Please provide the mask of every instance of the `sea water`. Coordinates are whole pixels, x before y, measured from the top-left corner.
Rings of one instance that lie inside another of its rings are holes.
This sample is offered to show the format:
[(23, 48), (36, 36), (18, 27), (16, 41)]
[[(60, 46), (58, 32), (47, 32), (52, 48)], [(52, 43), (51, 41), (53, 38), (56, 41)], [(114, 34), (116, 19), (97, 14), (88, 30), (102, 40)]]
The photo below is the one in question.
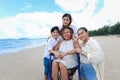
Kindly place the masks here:
[(32, 39), (25, 38), (21, 38), (19, 39), (0, 39), (0, 55), (8, 53), (15, 52), (19, 51), (23, 49), (36, 47), (39, 46), (46, 44), (46, 38)]

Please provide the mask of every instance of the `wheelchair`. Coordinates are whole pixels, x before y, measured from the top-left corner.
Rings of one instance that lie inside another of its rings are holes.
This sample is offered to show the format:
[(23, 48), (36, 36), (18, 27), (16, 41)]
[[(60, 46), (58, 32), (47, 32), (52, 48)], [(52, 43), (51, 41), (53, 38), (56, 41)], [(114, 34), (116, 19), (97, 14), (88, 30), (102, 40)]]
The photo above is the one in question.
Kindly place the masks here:
[[(72, 80), (74, 78), (72, 78), (76, 71), (77, 69), (78, 71), (78, 80), (83, 80), (81, 79), (80, 68), (80, 57), (79, 53), (76, 53), (77, 59), (77, 61), (78, 65), (76, 67), (68, 69), (67, 72), (68, 70), (68, 80)], [(49, 59), (50, 67), (50, 72), (48, 76), (48, 80), (52, 80), (52, 57), (55, 55), (51, 53), (50, 56), (50, 61)], [(59, 80), (61, 80), (60, 74), (59, 76)]]

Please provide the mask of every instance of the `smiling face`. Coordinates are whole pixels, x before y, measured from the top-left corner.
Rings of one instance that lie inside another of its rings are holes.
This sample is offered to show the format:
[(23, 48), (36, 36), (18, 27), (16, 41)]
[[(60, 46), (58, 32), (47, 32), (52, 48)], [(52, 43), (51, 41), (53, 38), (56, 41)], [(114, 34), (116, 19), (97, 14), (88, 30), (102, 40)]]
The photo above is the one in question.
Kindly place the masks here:
[(55, 39), (57, 39), (59, 35), (59, 34), (58, 30), (53, 30), (55, 31), (51, 32), (51, 36)]
[(84, 42), (88, 39), (88, 32), (83, 29), (79, 29), (77, 33), (78, 33), (78, 38)]
[(62, 18), (63, 26), (69, 26), (70, 25), (70, 21), (69, 17), (64, 17)]
[(72, 37), (70, 30), (66, 29), (63, 31), (63, 37), (66, 41), (67, 40), (71, 39), (71, 35)]
[(72, 37), (73, 32), (72, 28), (67, 27), (65, 28), (64, 28), (61, 30), (63, 39), (65, 40), (69, 40), (73, 38)]

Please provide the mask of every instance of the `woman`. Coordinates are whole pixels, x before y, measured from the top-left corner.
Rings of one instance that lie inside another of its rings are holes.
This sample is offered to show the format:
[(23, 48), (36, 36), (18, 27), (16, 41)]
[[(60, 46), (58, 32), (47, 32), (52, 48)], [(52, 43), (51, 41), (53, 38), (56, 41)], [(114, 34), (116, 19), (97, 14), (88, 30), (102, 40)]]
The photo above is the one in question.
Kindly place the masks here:
[(85, 76), (85, 72), (88, 73), (86, 72), (90, 72), (94, 73), (91, 75), (94, 75), (94, 79), (91, 80), (104, 80), (103, 76), (104, 74), (104, 55), (100, 46), (96, 40), (95, 40), (91, 37), (89, 37), (89, 35), (88, 30), (84, 27), (80, 27), (82, 28), (79, 28), (77, 32), (78, 36), (78, 40), (79, 39), (83, 41), (80, 45), (81, 49), (77, 48), (76, 50), (79, 54), (80, 52), (81, 57), (81, 61), (82, 65), (81, 70), (82, 78), (83, 80)]
[(59, 26), (60, 31), (63, 27), (69, 27), (73, 29), (74, 33), (73, 34), (74, 36), (72, 37), (76, 37), (77, 35), (77, 27), (71, 24), (72, 22), (72, 18), (71, 14), (67, 13), (65, 13), (64, 15), (63, 13), (62, 20), (62, 26)]
[(76, 58), (77, 59), (75, 54), (76, 52), (75, 46), (76, 48), (76, 46), (72, 38), (73, 33), (73, 29), (69, 27), (65, 27), (61, 29), (61, 33), (62, 33), (63, 40), (60, 45), (59, 48), (58, 53), (54, 53), (54, 54), (56, 58), (53, 62), (52, 67), (52, 72), (53, 80), (58, 80), (59, 75), (58, 74), (60, 69), (61, 75), (62, 80), (68, 80), (68, 74), (67, 69), (73, 68), (78, 65), (77, 64)]

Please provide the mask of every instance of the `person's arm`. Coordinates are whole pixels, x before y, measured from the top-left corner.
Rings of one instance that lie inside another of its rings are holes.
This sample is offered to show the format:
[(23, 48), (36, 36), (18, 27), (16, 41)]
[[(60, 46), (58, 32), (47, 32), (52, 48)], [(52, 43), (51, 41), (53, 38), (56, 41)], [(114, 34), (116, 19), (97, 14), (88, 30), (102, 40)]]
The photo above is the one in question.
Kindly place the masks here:
[(99, 45), (96, 41), (94, 41), (89, 44), (91, 45), (86, 45), (90, 48), (90, 52), (87, 53), (87, 52), (82, 51), (82, 54), (86, 56), (88, 60), (92, 63), (97, 63), (98, 64), (104, 60), (104, 55), (102, 51), (100, 46)]
[(56, 58), (61, 58), (60, 53), (58, 51), (54, 50), (50, 49), (52, 50), (49, 50), (49, 52), (54, 54)]
[(63, 54), (62, 53), (62, 57), (66, 56), (67, 55), (75, 54), (76, 52), (76, 50), (74, 49), (72, 50), (71, 50)]
[(59, 41), (55, 47), (53, 48), (54, 50), (58, 50), (60, 46), (62, 41)]
[(47, 41), (49, 40), (51, 36), (48, 36)]
[(47, 49), (51, 55), (52, 52), (54, 54), (56, 58), (60, 57), (59, 53), (57, 52), (58, 51), (53, 49), (55, 45), (52, 44), (53, 42), (52, 38), (50, 38), (47, 43)]
[(58, 50), (60, 46), (62, 41), (58, 42), (57, 45), (53, 48), (54, 49), (49, 51), (54, 54), (56, 58), (61, 58), (61, 55), (59, 54), (61, 54)]
[(73, 38), (73, 42), (74, 48), (78, 48), (81, 49), (81, 48), (77, 39), (76, 37), (74, 40)]
[(77, 38), (72, 42), (74, 42), (74, 46), (77, 54), (78, 53), (81, 54), (82, 52), (82, 51)]

